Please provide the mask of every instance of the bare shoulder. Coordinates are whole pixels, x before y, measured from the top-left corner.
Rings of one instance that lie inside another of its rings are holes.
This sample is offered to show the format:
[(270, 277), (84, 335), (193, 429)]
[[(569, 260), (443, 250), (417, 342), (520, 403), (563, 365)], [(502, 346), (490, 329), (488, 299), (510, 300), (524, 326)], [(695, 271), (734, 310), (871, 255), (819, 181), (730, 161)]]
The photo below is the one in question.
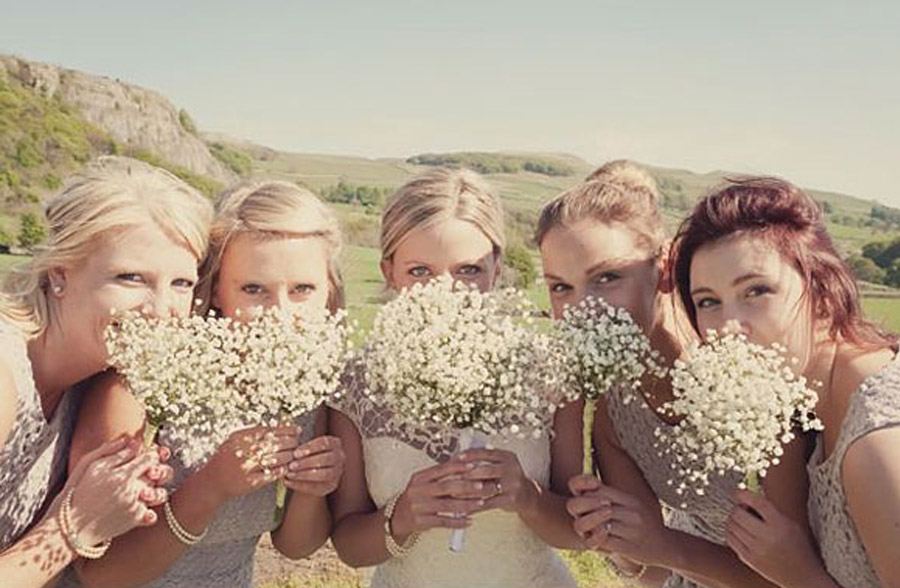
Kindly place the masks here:
[(18, 393), (12, 370), (5, 359), (0, 358), (0, 449), (4, 446), (12, 429), (16, 416), (17, 411)]

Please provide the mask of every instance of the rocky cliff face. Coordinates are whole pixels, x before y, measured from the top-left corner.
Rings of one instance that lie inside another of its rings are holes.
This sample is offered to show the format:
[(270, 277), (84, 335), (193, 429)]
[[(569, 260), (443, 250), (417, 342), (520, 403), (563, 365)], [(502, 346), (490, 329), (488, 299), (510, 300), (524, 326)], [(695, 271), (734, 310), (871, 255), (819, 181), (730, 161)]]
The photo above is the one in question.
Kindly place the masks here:
[(179, 111), (163, 96), (156, 92), (109, 78), (93, 75), (48, 64), (24, 60), (17, 57), (0, 55), (0, 67), (37, 93), (47, 98), (55, 98), (76, 109), (83, 118), (108, 133), (116, 142), (128, 148), (149, 151), (164, 159), (177, 164), (197, 174), (208, 176), (224, 183), (234, 180), (236, 176), (211, 154), (205, 143), (183, 124)]

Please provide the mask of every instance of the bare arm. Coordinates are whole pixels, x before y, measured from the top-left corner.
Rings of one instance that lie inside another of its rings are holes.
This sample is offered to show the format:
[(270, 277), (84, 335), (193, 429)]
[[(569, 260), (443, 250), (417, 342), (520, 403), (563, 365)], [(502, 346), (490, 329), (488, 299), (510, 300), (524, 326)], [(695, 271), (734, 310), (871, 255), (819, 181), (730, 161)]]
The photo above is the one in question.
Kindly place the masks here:
[[(602, 490), (599, 493), (603, 500), (612, 505), (593, 514), (591, 519), (584, 518), (581, 522), (582, 527), (595, 529), (588, 544), (622, 554), (632, 560), (642, 562), (651, 566), (666, 568), (704, 585), (719, 588), (747, 588), (773, 585), (743, 563), (728, 547), (716, 544), (683, 532), (663, 526), (659, 503), (640, 471), (620, 445), (616, 437), (607, 411), (602, 404), (598, 409), (600, 461), (606, 484), (614, 491)], [(780, 466), (771, 472), (765, 483), (767, 493), (771, 491), (773, 502), (785, 505), (796, 505), (805, 500), (805, 486), (789, 480), (781, 480), (780, 475), (795, 476), (803, 474), (802, 451), (787, 451)], [(621, 527), (622, 531), (611, 535), (603, 530), (601, 523), (612, 519), (616, 528)], [(802, 498), (791, 493), (800, 493), (802, 488)]]
[(900, 560), (897, 556), (897, 546), (900, 541), (900, 425), (869, 433), (852, 444), (846, 452), (842, 465), (842, 477), (849, 510), (869, 558), (882, 586), (886, 588), (900, 588)]
[[(287, 482), (290, 486), (284, 517), (280, 526), (271, 534), (273, 545), (284, 555), (292, 559), (298, 559), (309, 556), (325, 543), (331, 533), (332, 519), (326, 496), (335, 489), (343, 469), (343, 453), (338, 439), (325, 437), (327, 430), (327, 409), (322, 408), (316, 416), (315, 439), (295, 450), (294, 460), (289, 466), (289, 477), (295, 465), (303, 471), (310, 480)], [(295, 454), (305, 452), (306, 460)], [(339, 456), (340, 464), (334, 463)], [(338, 443), (327, 443), (332, 440)]]
[[(200, 534), (210, 524), (222, 504), (232, 497), (246, 493), (270, 482), (283, 473), (283, 468), (277, 464), (266, 474), (248, 469), (240, 456), (253, 454), (252, 447), (262, 428), (244, 430), (230, 437), (203, 468), (188, 477), (168, 500), (177, 520), (191, 534)], [(106, 555), (99, 560), (79, 561), (74, 565), (84, 585), (95, 587), (112, 586), (118, 588), (141, 585), (163, 574), (188, 548), (175, 537), (166, 523), (161, 508), (157, 508), (158, 525), (134, 530), (116, 540)], [(89, 390), (78, 424), (73, 450), (83, 450), (107, 435), (116, 435), (125, 432), (132, 434), (143, 429), (143, 410), (115, 375), (105, 375)], [(279, 432), (279, 445), (290, 446), (287, 440), (296, 429), (291, 427)]]

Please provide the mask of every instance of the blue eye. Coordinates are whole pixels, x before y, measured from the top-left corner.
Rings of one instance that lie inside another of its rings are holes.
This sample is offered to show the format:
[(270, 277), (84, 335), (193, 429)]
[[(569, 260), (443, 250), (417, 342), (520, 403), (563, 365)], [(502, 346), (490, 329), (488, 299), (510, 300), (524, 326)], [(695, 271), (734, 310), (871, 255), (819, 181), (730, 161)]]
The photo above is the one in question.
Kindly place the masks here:
[(620, 277), (619, 275), (613, 272), (605, 272), (597, 276), (593, 281), (597, 284), (606, 284), (619, 279)]
[(172, 285), (177, 288), (186, 289), (192, 289), (195, 283), (193, 280), (182, 278), (173, 281)]
[(144, 279), (142, 275), (138, 273), (127, 273), (121, 273), (116, 276), (116, 279), (126, 282), (137, 283), (143, 283)]
[(763, 285), (756, 285), (749, 288), (746, 292), (748, 297), (757, 297), (772, 292), (773, 290), (767, 286)]
[(259, 284), (255, 284), (251, 283), (252, 284), (246, 284), (241, 287), (241, 291), (249, 295), (254, 296), (262, 293), (264, 289)]
[(316, 290), (316, 286), (312, 284), (299, 284), (294, 288), (294, 292), (300, 294), (304, 295), (312, 293)]
[(572, 290), (572, 287), (570, 285), (563, 283), (555, 283), (550, 286), (550, 292), (556, 294), (560, 294)]
[(483, 270), (478, 265), (464, 265), (457, 270), (457, 274), (469, 276), (478, 274)]
[(427, 267), (423, 266), (415, 266), (408, 271), (409, 275), (414, 276), (412, 277), (420, 278), (428, 276), (430, 272)]

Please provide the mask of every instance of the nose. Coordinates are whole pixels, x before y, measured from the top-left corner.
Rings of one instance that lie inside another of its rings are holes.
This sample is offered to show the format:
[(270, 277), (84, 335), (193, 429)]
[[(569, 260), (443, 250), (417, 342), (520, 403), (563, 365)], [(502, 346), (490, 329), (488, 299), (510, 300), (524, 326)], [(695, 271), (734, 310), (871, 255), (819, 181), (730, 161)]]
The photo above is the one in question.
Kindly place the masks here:
[(175, 297), (169, 288), (162, 287), (153, 291), (144, 305), (144, 312), (156, 317), (162, 318), (174, 316), (181, 314), (180, 310), (177, 305)]
[(723, 313), (721, 324), (716, 327), (720, 332), (727, 333), (735, 333), (742, 334), (749, 337), (751, 333), (750, 325), (740, 313), (741, 312), (727, 312)]

